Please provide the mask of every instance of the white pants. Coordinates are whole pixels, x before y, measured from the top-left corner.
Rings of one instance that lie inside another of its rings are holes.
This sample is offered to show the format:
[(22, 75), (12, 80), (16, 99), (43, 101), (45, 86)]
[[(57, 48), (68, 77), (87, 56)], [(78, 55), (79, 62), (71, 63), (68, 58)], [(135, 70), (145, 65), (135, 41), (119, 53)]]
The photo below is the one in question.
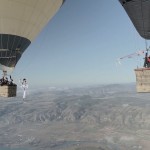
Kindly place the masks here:
[(23, 99), (27, 98), (26, 97), (26, 90), (24, 88), (23, 95)]

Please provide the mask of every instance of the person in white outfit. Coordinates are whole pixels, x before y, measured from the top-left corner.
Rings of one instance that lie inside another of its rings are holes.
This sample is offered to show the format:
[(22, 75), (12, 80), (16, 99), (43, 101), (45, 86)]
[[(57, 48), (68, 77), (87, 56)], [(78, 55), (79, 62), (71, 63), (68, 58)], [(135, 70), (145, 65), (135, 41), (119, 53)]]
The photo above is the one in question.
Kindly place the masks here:
[(21, 81), (20, 79), (21, 87), (23, 90), (23, 101), (26, 97), (26, 90), (28, 89), (28, 85), (26, 80), (25, 77), (21, 83)]

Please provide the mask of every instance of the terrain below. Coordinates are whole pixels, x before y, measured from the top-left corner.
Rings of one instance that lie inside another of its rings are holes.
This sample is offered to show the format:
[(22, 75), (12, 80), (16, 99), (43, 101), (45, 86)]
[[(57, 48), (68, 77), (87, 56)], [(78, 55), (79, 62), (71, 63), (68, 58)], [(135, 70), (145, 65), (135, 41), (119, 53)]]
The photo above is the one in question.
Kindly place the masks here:
[(30, 91), (25, 102), (22, 101), (20, 92), (16, 98), (4, 98), (0, 97), (0, 146), (9, 147), (24, 147), (35, 150), (83, 150), (149, 150), (150, 144), (150, 94), (148, 93), (144, 94), (136, 93), (135, 89), (135, 85), (129, 84), (124, 85), (118, 84), (94, 86), (72, 88), (48, 88), (45, 90)]

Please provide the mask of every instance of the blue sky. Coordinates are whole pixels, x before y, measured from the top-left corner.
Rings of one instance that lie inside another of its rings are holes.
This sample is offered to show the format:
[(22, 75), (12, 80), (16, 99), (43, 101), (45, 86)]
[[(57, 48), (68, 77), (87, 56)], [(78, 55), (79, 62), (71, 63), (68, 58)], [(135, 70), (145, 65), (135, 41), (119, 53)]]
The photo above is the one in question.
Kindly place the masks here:
[(134, 27), (123, 8), (117, 0), (67, 0), (62, 7), (29, 47), (25, 52), (16, 67), (12, 75), (16, 82), (17, 80), (24, 77), (28, 79), (29, 84), (36, 85), (62, 86), (71, 85), (79, 85), (102, 84), (135, 82), (134, 68), (142, 64), (143, 58), (136, 57), (132, 59), (127, 59), (122, 62), (122, 65), (116, 65), (116, 59), (125, 55), (141, 50), (145, 50), (145, 42), (136, 31)]

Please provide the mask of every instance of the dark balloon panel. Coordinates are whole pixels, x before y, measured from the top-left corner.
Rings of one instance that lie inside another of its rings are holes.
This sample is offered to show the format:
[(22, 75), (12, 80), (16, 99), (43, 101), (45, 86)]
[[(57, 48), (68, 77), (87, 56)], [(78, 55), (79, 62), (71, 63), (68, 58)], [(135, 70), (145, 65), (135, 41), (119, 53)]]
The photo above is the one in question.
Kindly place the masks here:
[(19, 60), (21, 56), (27, 47), (30, 45), (31, 41), (23, 37), (22, 37), (15, 35), (4, 34), (0, 34), (0, 64), (5, 65), (7, 67), (15, 67), (15, 66)]
[(136, 29), (141, 36), (142, 37), (145, 39), (150, 39), (150, 0), (119, 0), (122, 5), (127, 13), (129, 17), (134, 25)]

